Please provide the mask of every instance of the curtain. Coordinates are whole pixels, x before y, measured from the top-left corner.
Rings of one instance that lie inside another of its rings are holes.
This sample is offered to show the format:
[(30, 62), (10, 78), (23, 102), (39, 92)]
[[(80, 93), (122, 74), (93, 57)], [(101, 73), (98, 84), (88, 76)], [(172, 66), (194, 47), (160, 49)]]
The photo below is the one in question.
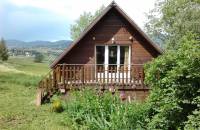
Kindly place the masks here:
[(129, 47), (125, 47), (124, 60), (124, 66), (128, 66), (129, 56)]

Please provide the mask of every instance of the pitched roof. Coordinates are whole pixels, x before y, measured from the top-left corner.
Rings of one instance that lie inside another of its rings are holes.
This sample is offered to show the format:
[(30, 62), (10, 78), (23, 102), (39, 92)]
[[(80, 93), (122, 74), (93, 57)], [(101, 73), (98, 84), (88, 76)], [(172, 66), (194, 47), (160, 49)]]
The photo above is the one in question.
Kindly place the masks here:
[(84, 38), (87, 33), (100, 21), (103, 17), (104, 16), (113, 8), (115, 8), (129, 23), (144, 37), (152, 46), (153, 47), (154, 47), (157, 52), (161, 54), (163, 53), (163, 50), (156, 45), (141, 29), (137, 26), (135, 22), (131, 19), (130, 18), (114, 1), (112, 3), (105, 8), (99, 16), (95, 18), (93, 22), (83, 31), (80, 35), (68, 48), (63, 51), (63, 53), (61, 53), (50, 66), (52, 68), (56, 66), (56, 64), (58, 64), (61, 59), (73, 48), (80, 40)]

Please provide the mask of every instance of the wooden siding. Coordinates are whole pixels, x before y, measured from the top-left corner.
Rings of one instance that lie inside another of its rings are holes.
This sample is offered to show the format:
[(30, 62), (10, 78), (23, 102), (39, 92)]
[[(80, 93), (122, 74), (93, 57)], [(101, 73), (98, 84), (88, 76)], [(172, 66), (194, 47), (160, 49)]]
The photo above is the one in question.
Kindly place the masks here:
[[(75, 64), (95, 64), (95, 45), (113, 45), (111, 40), (114, 36), (116, 46), (117, 45), (131, 45), (131, 63), (134, 64), (142, 64), (158, 56), (158, 55), (154, 48), (148, 44), (146, 40), (126, 21), (115, 9), (111, 9), (109, 13), (105, 15), (85, 37), (67, 54), (60, 63)], [(133, 36), (133, 40), (129, 40), (129, 36)], [(95, 37), (95, 40), (93, 40), (93, 37)]]

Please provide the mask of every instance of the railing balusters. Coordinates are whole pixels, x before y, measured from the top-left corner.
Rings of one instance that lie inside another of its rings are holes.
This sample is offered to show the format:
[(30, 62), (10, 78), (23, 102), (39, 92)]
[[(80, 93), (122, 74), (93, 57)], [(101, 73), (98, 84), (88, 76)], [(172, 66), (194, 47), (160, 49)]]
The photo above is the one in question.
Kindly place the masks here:
[(79, 76), (80, 78), (79, 71), (79, 66), (77, 66), (76, 69), (76, 75), (75, 73), (76, 77), (76, 86), (79, 86), (80, 80)]
[(73, 66), (73, 86), (75, 86), (76, 82), (76, 69), (74, 64)]
[(129, 71), (129, 86), (132, 86), (132, 66), (130, 66)]
[(106, 82), (108, 85), (109, 81), (109, 66), (106, 68), (107, 72), (107, 76), (106, 79), (107, 77), (107, 82)]
[(125, 81), (126, 84), (126, 88), (128, 85), (128, 66), (125, 66), (125, 70), (126, 78), (126, 83)]
[(81, 74), (80, 72), (81, 78), (81, 84), (84, 84), (84, 68), (85, 67), (81, 66)]
[(59, 81), (61, 84), (61, 79), (62, 71), (61, 66), (59, 66)]
[(87, 83), (87, 66), (84, 66), (84, 76), (85, 74), (84, 79), (85, 77), (84, 81), (86, 85)]
[(122, 87), (124, 87), (124, 65), (122, 68)]
[(91, 64), (90, 68), (91, 66), (91, 74), (90, 72), (91, 76), (91, 84), (95, 83), (94, 82), (93, 74), (94, 70), (93, 71), (93, 66)]
[(69, 76), (69, 85), (71, 88), (72, 80), (72, 68), (73, 67), (69, 66), (69, 72), (68, 70)]
[(53, 87), (57, 88), (57, 86), (56, 83), (57, 85), (56, 78), (56, 72), (57, 71), (53, 70)]
[(115, 66), (114, 69), (114, 85), (115, 85), (117, 81), (116, 82), (117, 76), (117, 66)]
[(98, 66), (98, 76), (97, 74), (98, 78), (98, 82), (100, 85), (101, 81), (101, 66)]
[(65, 81), (66, 87), (69, 87), (68, 82), (69, 82), (69, 78), (68, 67), (69, 66), (65, 65), (65, 75), (66, 75), (65, 79), (66, 83)]
[(121, 74), (120, 76), (121, 71), (121, 67), (119, 65), (118, 70), (118, 87), (119, 87), (121, 80)]
[(112, 86), (113, 82), (113, 66), (111, 66), (111, 71), (110, 69), (111, 73), (110, 76), (111, 74), (111, 81), (110, 81)]

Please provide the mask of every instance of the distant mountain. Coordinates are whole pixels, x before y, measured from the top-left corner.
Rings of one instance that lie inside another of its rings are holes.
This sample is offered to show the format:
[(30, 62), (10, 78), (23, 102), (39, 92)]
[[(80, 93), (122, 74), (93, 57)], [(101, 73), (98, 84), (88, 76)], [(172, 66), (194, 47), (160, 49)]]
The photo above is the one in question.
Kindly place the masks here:
[(72, 42), (71, 40), (61, 40), (53, 42), (47, 41), (34, 41), (28, 42), (17, 40), (6, 40), (6, 43), (9, 49), (14, 48), (38, 48), (42, 47), (49, 48), (61, 48), (63, 49), (69, 46)]

